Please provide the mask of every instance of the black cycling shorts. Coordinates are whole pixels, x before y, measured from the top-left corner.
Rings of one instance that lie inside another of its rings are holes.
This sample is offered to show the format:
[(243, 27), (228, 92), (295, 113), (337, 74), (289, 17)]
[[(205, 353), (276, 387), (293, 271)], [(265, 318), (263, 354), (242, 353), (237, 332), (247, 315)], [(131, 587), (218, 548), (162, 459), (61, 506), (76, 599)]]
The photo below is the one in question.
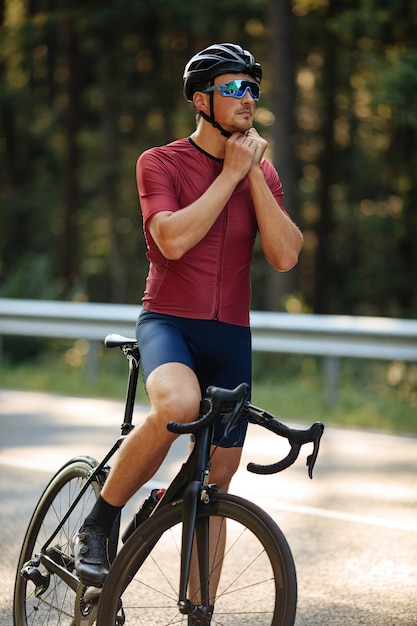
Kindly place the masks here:
[[(216, 320), (199, 320), (179, 317), (142, 310), (139, 316), (136, 331), (145, 384), (150, 373), (159, 366), (166, 363), (177, 362), (187, 365), (195, 372), (200, 384), (202, 396), (209, 385), (232, 389), (244, 381), (251, 386), (251, 335), (249, 327), (223, 323)], [(220, 419), (215, 425), (213, 443), (221, 447), (243, 447), (248, 423), (244, 419), (239, 420), (226, 436), (224, 432), (225, 428)]]

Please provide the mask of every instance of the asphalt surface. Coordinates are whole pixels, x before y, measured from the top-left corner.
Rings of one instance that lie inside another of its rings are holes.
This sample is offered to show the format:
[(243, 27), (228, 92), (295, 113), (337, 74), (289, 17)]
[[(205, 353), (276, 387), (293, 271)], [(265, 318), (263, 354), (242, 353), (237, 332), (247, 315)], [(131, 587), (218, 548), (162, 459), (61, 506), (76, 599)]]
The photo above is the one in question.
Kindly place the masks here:
[[(417, 626), (417, 439), (351, 430), (326, 429), (312, 482), (308, 477), (305, 462), (309, 450), (304, 451), (295, 465), (280, 475), (260, 476), (249, 474), (245, 469), (248, 460), (263, 463), (273, 462), (286, 453), (286, 444), (262, 429), (251, 427), (244, 450), (244, 458), (230, 490), (255, 501), (268, 511), (280, 525), (292, 548), (298, 575), (299, 597), (296, 626)], [(1, 546), (0, 626), (12, 626), (12, 599), (16, 564), (23, 536), (32, 511), (43, 488), (53, 473), (70, 457), (83, 453), (100, 458), (117, 437), (124, 407), (121, 403), (0, 390), (0, 476)], [(184, 436), (175, 443), (163, 467), (154, 478), (151, 486), (163, 486), (174, 475), (186, 454), (187, 442)], [(144, 418), (143, 407), (138, 407), (135, 423)], [(127, 520), (138, 501), (126, 507)]]

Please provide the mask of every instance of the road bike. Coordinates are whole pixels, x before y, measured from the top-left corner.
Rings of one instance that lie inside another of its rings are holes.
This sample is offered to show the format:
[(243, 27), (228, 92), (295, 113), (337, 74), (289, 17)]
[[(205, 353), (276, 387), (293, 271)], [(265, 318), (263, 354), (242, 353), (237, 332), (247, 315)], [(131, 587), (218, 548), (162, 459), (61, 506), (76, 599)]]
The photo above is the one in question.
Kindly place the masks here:
[(242, 417), (288, 440), (291, 448), (285, 458), (271, 465), (248, 464), (247, 470), (260, 474), (269, 474), (282, 471), (295, 462), (303, 444), (312, 443), (313, 449), (307, 460), (308, 472), (311, 479), (324, 427), (319, 421), (306, 430), (290, 429), (264, 410), (249, 403), (249, 386), (243, 383), (233, 390), (210, 387), (201, 403), (199, 419), (189, 424), (168, 423), (168, 430), (178, 434), (192, 434), (195, 442), (188, 458), (164, 493), (160, 492), (147, 519), (135, 517), (123, 534), (124, 544), (120, 547), (120, 514), (114, 524), (109, 541), (110, 570), (102, 589), (82, 585), (75, 572), (72, 539), (98, 496), (110, 469), (108, 463), (131, 430), (140, 361), (136, 340), (113, 334), (105, 338), (105, 346), (120, 348), (129, 361), (129, 372), (124, 417), (119, 437), (100, 463), (88, 456), (76, 456), (61, 467), (46, 487), (36, 507), (25, 535), (16, 573), (13, 614), (15, 626), (140, 626), (178, 624), (189, 625), (290, 626), (294, 624), (297, 600), (297, 582), (294, 560), (285, 536), (274, 520), (259, 506), (241, 497), (221, 492), (209, 480), (212, 454), (211, 441), (214, 421), (221, 419), (226, 432)]

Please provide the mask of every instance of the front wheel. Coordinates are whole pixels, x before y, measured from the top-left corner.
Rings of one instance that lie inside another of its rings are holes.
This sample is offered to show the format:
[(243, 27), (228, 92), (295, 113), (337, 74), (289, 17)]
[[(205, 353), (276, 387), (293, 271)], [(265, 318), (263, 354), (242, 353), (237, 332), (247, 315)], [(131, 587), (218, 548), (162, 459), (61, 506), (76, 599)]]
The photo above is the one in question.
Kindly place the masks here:
[[(210, 589), (210, 599), (206, 606), (213, 604), (214, 610), (211, 621), (188, 621), (189, 617), (178, 612), (178, 598), (182, 526), (182, 502), (175, 502), (163, 508), (136, 530), (117, 556), (106, 580), (100, 599), (97, 618), (97, 626), (114, 626), (120, 622), (129, 626), (199, 623), (247, 626), (293, 626), (295, 618), (297, 591), (295, 567), (291, 552), (283, 533), (269, 515), (257, 506), (241, 498), (227, 494), (216, 493), (209, 504), (199, 504), (197, 527), (216, 528), (216, 533), (210, 530), (208, 551), (211, 567), (206, 580), (201, 580), (201, 573), (206, 568), (194, 564), (194, 571), (200, 570), (200, 587)], [(191, 596), (193, 574), (191, 574), (189, 592)], [(215, 578), (215, 592), (211, 584)]]
[[(70, 626), (74, 624), (76, 594), (63, 579), (47, 569), (40, 563), (38, 555), (80, 492), (89, 476), (98, 463), (89, 457), (78, 457), (71, 460), (56, 473), (46, 488), (34, 512), (25, 536), (19, 560), (15, 584), (13, 613), (15, 626)], [(76, 507), (49, 546), (45, 549), (45, 553), (57, 564), (64, 567), (69, 573), (73, 573), (73, 557), (71, 541), (74, 534), (81, 525), (86, 515), (91, 509), (100, 492), (104, 477), (104, 473), (93, 480)]]

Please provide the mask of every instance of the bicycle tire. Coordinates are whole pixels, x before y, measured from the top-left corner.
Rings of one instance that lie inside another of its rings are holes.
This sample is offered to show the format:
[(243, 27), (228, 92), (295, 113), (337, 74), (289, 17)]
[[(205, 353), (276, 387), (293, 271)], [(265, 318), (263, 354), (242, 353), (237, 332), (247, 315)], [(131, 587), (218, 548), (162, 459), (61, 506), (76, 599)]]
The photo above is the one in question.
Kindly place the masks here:
[[(228, 494), (217, 493), (209, 504), (199, 504), (198, 519), (216, 517), (227, 522), (227, 541), (211, 624), (250, 626), (294, 626), (297, 598), (297, 583), (294, 561), (288, 544), (283, 533), (271, 517), (258, 506), (242, 498)], [(187, 624), (188, 617), (180, 613), (178, 607), (179, 562), (180, 558), (182, 502), (178, 501), (163, 508), (136, 530), (119, 553), (110, 570), (100, 598), (97, 616), (97, 626), (114, 626), (119, 623), (128, 626), (148, 626), (167, 624)]]
[[(33, 579), (27, 579), (21, 574), (23, 566), (30, 562), (36, 565), (34, 559), (71, 505), (83, 486), (88, 477), (97, 465), (97, 461), (89, 457), (81, 456), (72, 459), (59, 469), (45, 489), (34, 511), (25, 535), (18, 563), (15, 585), (13, 608), (14, 626), (71, 626), (74, 622), (76, 594), (61, 578), (47, 571), (43, 566), (39, 565), (35, 568), (49, 583), (47, 589), (37, 597), (35, 593), (36, 588)], [(104, 471), (90, 485), (83, 497), (53, 541), (54, 558), (58, 558), (60, 563), (65, 565), (69, 571), (73, 571), (72, 537), (81, 525), (85, 515), (89, 512), (100, 492), (105, 476)]]

